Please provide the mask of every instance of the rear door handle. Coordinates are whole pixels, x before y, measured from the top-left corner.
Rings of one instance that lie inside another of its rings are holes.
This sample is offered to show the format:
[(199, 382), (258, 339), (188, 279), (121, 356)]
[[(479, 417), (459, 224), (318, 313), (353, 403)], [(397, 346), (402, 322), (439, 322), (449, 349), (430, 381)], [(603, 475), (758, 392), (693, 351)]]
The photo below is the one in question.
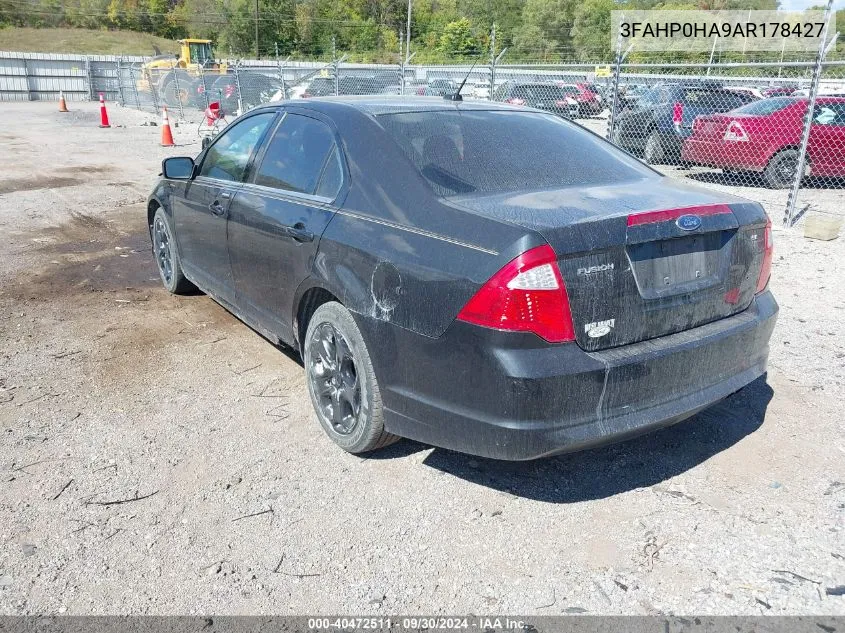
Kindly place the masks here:
[(304, 224), (300, 222), (292, 226), (288, 226), (284, 228), (284, 234), (298, 242), (310, 242), (314, 240), (314, 234), (306, 229)]

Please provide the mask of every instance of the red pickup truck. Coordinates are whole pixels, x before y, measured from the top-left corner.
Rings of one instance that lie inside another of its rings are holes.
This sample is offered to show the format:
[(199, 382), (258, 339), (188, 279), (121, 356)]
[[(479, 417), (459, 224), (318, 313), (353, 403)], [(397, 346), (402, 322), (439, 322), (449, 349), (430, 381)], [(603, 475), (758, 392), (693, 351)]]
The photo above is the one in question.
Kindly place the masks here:
[[(759, 172), (768, 186), (775, 188), (787, 188), (793, 181), (798, 157), (803, 121), (808, 105), (807, 97), (774, 97), (753, 102), (729, 112), (697, 117), (694, 122), (692, 133), (685, 141), (682, 150), (682, 160), (734, 172)], [(845, 177), (845, 97), (818, 97), (815, 107), (807, 151), (806, 175), (825, 177)]]

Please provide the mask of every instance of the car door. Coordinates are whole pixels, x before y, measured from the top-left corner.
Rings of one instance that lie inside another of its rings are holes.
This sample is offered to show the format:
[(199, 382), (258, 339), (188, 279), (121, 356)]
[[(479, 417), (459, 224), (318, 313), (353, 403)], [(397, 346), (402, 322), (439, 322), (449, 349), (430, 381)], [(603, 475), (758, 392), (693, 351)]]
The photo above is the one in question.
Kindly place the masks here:
[(259, 324), (286, 342), (292, 342), (292, 302), (295, 289), (308, 276), (320, 237), (334, 214), (334, 204), (342, 192), (347, 176), (335, 130), (328, 120), (308, 111), (289, 109), (278, 123), (257, 159), (252, 175), (234, 199), (229, 212), (228, 247), (234, 278), (238, 305), (247, 310)]
[(234, 295), (234, 285), (226, 244), (226, 223), (228, 210), (235, 193), (241, 186), (256, 147), (276, 116), (276, 111), (269, 111), (244, 118), (225, 130), (203, 154), (196, 178), (182, 184), (178, 191), (174, 191), (172, 209), (176, 236), (181, 262), (189, 277), (205, 290), (219, 298), (231, 300)]
[(811, 171), (811, 175), (819, 176), (838, 177), (845, 176), (845, 102), (829, 101), (815, 105), (808, 146), (808, 153)]

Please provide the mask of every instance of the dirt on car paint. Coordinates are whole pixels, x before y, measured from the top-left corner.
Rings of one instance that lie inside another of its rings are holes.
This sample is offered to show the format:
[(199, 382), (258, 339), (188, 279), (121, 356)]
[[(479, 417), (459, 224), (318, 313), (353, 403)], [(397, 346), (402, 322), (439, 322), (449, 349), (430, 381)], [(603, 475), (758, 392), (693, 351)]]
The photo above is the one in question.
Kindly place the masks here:
[[(0, 614), (210, 613), (383, 613), (844, 614), (845, 598), (826, 591), (845, 580), (842, 398), (845, 394), (845, 289), (836, 281), (845, 262), (845, 241), (805, 242), (799, 230), (777, 230), (772, 286), (781, 306), (767, 378), (680, 425), (615, 446), (528, 463), (500, 463), (404, 441), (378, 453), (358, 458), (341, 452), (325, 437), (314, 418), (297, 354), (273, 346), (203, 294), (173, 297), (162, 289), (149, 247), (143, 198), (163, 156), (198, 152), (192, 125), (175, 129), (181, 148), (163, 149), (140, 113), (115, 108), (112, 130), (97, 130), (97, 104), (75, 104), (82, 113), (62, 119), (49, 103), (2, 104), (5, 120), (14, 122), (19, 139), (0, 138), (0, 172), (13, 181), (61, 160), (50, 172), (82, 181), (57, 189), (26, 189), (0, 194), (0, 259), (0, 540)], [(24, 156), (2, 151), (4, 144), (21, 139), (34, 151)]]

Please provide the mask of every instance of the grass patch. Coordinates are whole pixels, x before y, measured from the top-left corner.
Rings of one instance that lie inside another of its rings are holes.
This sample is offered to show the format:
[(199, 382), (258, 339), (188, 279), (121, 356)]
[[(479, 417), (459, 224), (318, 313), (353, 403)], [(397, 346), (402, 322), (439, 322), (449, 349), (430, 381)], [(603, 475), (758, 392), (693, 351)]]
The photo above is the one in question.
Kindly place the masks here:
[(0, 29), (0, 50), (18, 52), (63, 53), (101, 55), (153, 55), (153, 45), (158, 46), (163, 53), (178, 53), (179, 45), (174, 41), (148, 34), (130, 31), (113, 31), (86, 29), (54, 28), (5, 27)]

